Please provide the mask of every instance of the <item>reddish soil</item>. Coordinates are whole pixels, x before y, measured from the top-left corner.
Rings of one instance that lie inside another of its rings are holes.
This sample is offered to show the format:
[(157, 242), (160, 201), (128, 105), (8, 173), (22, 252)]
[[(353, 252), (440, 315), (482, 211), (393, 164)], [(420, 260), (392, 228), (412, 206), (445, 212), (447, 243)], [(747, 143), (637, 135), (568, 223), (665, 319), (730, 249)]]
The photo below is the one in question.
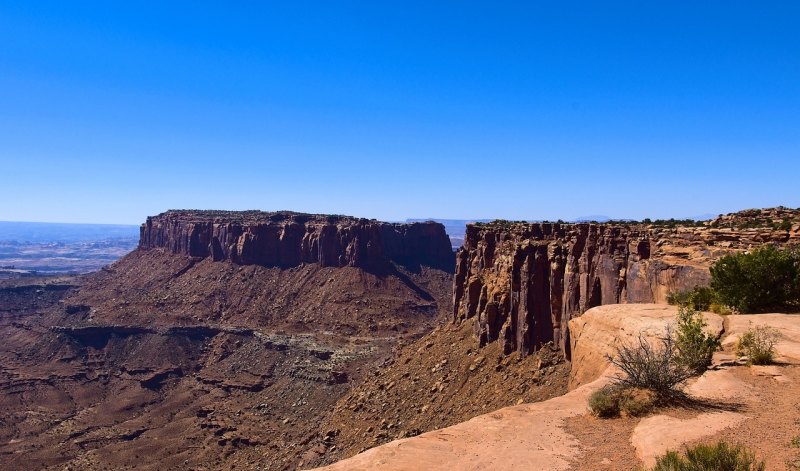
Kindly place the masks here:
[(446, 272), (422, 266), (414, 272), (396, 265), (379, 274), (352, 267), (335, 268), (309, 264), (286, 269), (234, 264), (165, 253), (158, 249), (135, 251), (108, 268), (87, 276), (84, 287), (68, 299), (68, 303), (93, 307), (87, 320), (100, 324), (129, 325), (227, 325), (239, 327), (282, 329), (294, 333), (324, 332), (341, 335), (392, 336), (400, 337), (428, 332), (440, 317), (449, 317), (452, 294), (452, 275)]
[[(800, 469), (800, 448), (792, 444), (792, 440), (800, 435), (800, 406), (797, 393), (800, 382), (800, 368), (796, 365), (784, 365), (779, 368), (788, 382), (780, 383), (770, 377), (755, 375), (750, 367), (741, 366), (731, 369), (735, 377), (751, 388), (752, 393), (730, 400), (722, 400), (705, 406), (679, 407), (657, 410), (652, 413), (684, 419), (690, 418), (711, 410), (732, 410), (746, 415), (747, 419), (740, 424), (699, 440), (684, 445), (688, 447), (702, 443), (716, 443), (721, 440), (734, 444), (742, 444), (755, 452), (758, 458), (766, 462), (768, 470)], [(625, 470), (641, 470), (643, 465), (637, 458), (630, 439), (635, 427), (643, 419), (633, 418), (599, 419), (586, 415), (568, 419), (566, 430), (579, 439), (584, 452), (574, 464), (574, 469)]]
[(73, 283), (30, 280), (4, 281), (0, 289), (0, 423), (0, 458), (4, 469), (294, 469), (304, 450), (325, 438), (318, 425), (327, 420), (336, 403), (376, 362), (385, 363), (400, 339), (417, 339), (450, 313), (450, 274), (421, 266), (416, 272), (401, 268), (375, 274), (356, 268), (324, 268), (308, 265), (285, 270), (202, 260), (150, 250), (134, 252), (109, 268)]
[(304, 467), (312, 467), (337, 461), (379, 444), (449, 426), (506, 406), (540, 401), (564, 394), (567, 389), (569, 369), (559, 351), (551, 345), (522, 359), (519, 355), (503, 356), (498, 342), (478, 349), (472, 326), (465, 322), (460, 326), (449, 325), (438, 328), (425, 337), (402, 349), (396, 359), (375, 370), (359, 385), (338, 401), (334, 411), (324, 423), (323, 429), (329, 433), (329, 439), (320, 446), (313, 447), (304, 457)]

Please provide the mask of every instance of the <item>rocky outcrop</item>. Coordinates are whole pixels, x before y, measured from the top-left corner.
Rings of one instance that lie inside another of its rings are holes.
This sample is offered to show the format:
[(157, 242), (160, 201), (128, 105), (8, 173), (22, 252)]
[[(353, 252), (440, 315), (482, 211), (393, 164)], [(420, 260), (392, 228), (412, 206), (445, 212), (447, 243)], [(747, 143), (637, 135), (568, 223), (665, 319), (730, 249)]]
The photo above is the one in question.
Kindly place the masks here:
[[(674, 417), (674, 410), (656, 411), (637, 422), (630, 433), (612, 434), (597, 433), (599, 423), (590, 414), (587, 403), (592, 393), (614, 380), (618, 373), (604, 357), (618, 346), (633, 341), (642, 333), (648, 342), (655, 342), (674, 319), (677, 308), (660, 305), (621, 305), (596, 307), (570, 323), (575, 327), (575, 357), (571, 365), (581, 373), (576, 387), (564, 395), (541, 402), (521, 404), (492, 411), (455, 425), (370, 448), (362, 453), (320, 469), (326, 471), (383, 470), (520, 469), (575, 470), (598, 469), (648, 469), (654, 465), (656, 457), (699, 441), (714, 443), (732, 436), (742, 438), (744, 446), (764, 455), (764, 440), (749, 438), (766, 436), (771, 442), (787, 443), (795, 433), (796, 414), (786, 413), (796, 402), (796, 388), (786, 387), (797, 382), (795, 364), (800, 352), (800, 328), (795, 315), (765, 314), (750, 316), (728, 316), (723, 333), (723, 316), (705, 312), (708, 333), (723, 335), (722, 342), (726, 351), (714, 356), (722, 360), (723, 354), (733, 358), (732, 346), (744, 330), (752, 327), (751, 320), (780, 330), (783, 339), (776, 347), (780, 364), (768, 371), (739, 366), (735, 361), (715, 361), (715, 365), (686, 388), (697, 404), (709, 404), (713, 407), (685, 408), (681, 417)], [(765, 458), (779, 465), (785, 462), (784, 445)], [(738, 428), (720, 436), (721, 431), (747, 423), (753, 424), (746, 428)], [(780, 433), (781, 441), (773, 437)]]
[(173, 210), (151, 217), (141, 226), (139, 248), (165, 248), (173, 253), (212, 259), (216, 261), (229, 260), (238, 264), (289, 267), (311, 262), (324, 267), (352, 266), (366, 268), (380, 267), (390, 261), (402, 264), (422, 264), (452, 271), (452, 249), (443, 225), (433, 222), (396, 224), (343, 216), (305, 214), (292, 212), (230, 211), (177, 211)]
[[(665, 327), (675, 320), (679, 309), (675, 306), (652, 304), (629, 304), (625, 305), (609, 305), (596, 307), (569, 322), (570, 332), (570, 345), (572, 356), (569, 385), (571, 390), (596, 380), (607, 370), (610, 365), (608, 358), (614, 355), (619, 347), (635, 343), (641, 334), (652, 340), (663, 336)], [(719, 337), (723, 332), (723, 319), (720, 315), (704, 312), (705, 330), (710, 336)]]
[(525, 354), (552, 340), (566, 352), (568, 348), (568, 320), (594, 306), (626, 302), (653, 302), (657, 296), (653, 284), (688, 285), (682, 280), (695, 279), (697, 284), (706, 281), (705, 272), (687, 266), (678, 268), (651, 260), (651, 242), (648, 232), (642, 229), (592, 224), (491, 224), (469, 226), (464, 245), (457, 254), (454, 301), (456, 320), (475, 318), (475, 329), (482, 345), (497, 339), (504, 345), (504, 352), (519, 351)]
[[(517, 351), (525, 355), (552, 340), (569, 356), (569, 320), (596, 306), (623, 303), (664, 303), (669, 293), (708, 284), (710, 280), (709, 266), (721, 255), (767, 243), (786, 244), (800, 241), (800, 213), (782, 208), (754, 210), (720, 217), (709, 223), (682, 226), (672, 221), (653, 223), (566, 224), (562, 223), (513, 223), (505, 221), (468, 225), (463, 247), (457, 252), (454, 288), (454, 321), (472, 319), (481, 345), (498, 340), (506, 353)], [(758, 214), (761, 220), (748, 223), (750, 214)]]

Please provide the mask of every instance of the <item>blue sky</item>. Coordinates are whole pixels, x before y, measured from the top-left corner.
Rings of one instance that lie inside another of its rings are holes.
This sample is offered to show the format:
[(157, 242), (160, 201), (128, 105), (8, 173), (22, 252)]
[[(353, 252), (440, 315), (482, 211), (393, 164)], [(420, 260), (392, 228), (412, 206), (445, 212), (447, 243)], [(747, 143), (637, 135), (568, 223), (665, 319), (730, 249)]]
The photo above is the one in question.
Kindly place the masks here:
[(555, 219), (600, 214), (616, 217), (677, 217), (778, 205), (800, 207), (800, 2), (568, 2), (199, 2), (5, 2), (0, 10), (0, 220), (133, 223), (169, 208), (278, 209), (347, 214), (393, 220), (409, 217)]

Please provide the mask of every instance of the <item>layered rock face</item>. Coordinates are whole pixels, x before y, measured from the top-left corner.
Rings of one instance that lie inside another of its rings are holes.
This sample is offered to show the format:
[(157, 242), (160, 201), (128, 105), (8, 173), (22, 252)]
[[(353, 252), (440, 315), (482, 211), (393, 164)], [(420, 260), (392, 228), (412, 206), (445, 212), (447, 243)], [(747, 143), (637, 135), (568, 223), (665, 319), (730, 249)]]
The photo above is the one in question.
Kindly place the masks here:
[(800, 241), (797, 211), (775, 209), (757, 211), (763, 215), (776, 216), (783, 226), (742, 222), (751, 220), (746, 216), (727, 215), (705, 225), (685, 226), (642, 224), (599, 224), (519, 223), (499, 222), (469, 225), (463, 246), (457, 253), (454, 286), (454, 321), (473, 319), (481, 345), (497, 340), (502, 343), (504, 352), (518, 351), (524, 355), (553, 340), (569, 358), (569, 320), (595, 306), (622, 303), (664, 303), (669, 293), (708, 284), (710, 280), (709, 268), (713, 261), (727, 253), (767, 243), (785, 244)]
[[(599, 225), (536, 224), (507, 226), (497, 223), (488, 225), (472, 225), (468, 227), (464, 245), (457, 253), (454, 300), (456, 320), (475, 318), (475, 328), (482, 344), (499, 339), (506, 353), (516, 350), (529, 353), (545, 342), (553, 341), (566, 350), (567, 340), (567, 322), (574, 315), (601, 304), (618, 303), (628, 299), (627, 275), (628, 271), (647, 270), (641, 263), (650, 259), (650, 241), (642, 231)], [(651, 292), (637, 285), (634, 298)]]
[(243, 265), (291, 267), (306, 263), (314, 263), (324, 267), (354, 266), (364, 268), (377, 268), (390, 261), (406, 264), (423, 264), (452, 271), (452, 249), (443, 225), (433, 222), (395, 224), (343, 216), (318, 215), (288, 212), (230, 211), (169, 211), (149, 218), (141, 227), (140, 248), (164, 248), (172, 252), (197, 257), (209, 257), (216, 261), (227, 260)]

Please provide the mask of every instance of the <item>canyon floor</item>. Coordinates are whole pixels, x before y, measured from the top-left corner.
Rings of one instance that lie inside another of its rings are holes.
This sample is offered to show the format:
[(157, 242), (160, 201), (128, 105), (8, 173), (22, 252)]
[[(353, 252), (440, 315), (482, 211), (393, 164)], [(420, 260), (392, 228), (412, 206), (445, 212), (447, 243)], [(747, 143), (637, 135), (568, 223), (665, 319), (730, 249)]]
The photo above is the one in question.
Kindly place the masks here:
[(524, 358), (502, 356), (498, 348), (477, 349), (469, 325), (450, 325), (450, 274), (424, 267), (378, 275), (354, 268), (324, 268), (312, 265), (285, 270), (211, 262), (149, 250), (134, 253), (104, 270), (82, 277), (25, 278), (0, 282), (0, 443), (0, 457), (5, 469), (238, 469), (287, 470), (330, 463), (376, 445), (451, 425), (498, 407), (557, 396), (566, 392), (568, 370), (561, 354), (553, 347)]
[[(3, 307), (0, 322), (5, 341), (0, 351), (0, 452), (6, 469), (302, 469), (325, 465), (331, 470), (496, 469), (500, 467), (565, 470), (578, 469), (639, 470), (668, 449), (721, 440), (748, 445), (773, 469), (797, 469), (800, 450), (790, 444), (800, 433), (800, 316), (782, 314), (721, 316), (705, 313), (710, 329), (722, 335), (724, 350), (715, 356), (715, 367), (686, 386), (694, 401), (684, 406), (659, 410), (643, 418), (598, 419), (587, 413), (586, 398), (614, 375), (603, 356), (641, 331), (655, 335), (676, 315), (673, 307), (661, 305), (613, 305), (597, 307), (570, 322), (575, 344), (571, 369), (556, 348), (547, 346), (531, 356), (503, 355), (498, 342), (477, 349), (472, 324), (440, 324), (427, 334), (398, 341), (385, 337), (290, 334), (255, 329), (157, 325), (133, 329), (118, 325), (92, 331), (64, 319), (87, 315), (83, 304), (92, 290), (79, 291), (86, 278), (62, 277), (4, 281), (0, 293)], [(737, 337), (752, 324), (767, 324), (781, 330), (777, 365), (753, 368), (737, 362), (731, 351)]]

